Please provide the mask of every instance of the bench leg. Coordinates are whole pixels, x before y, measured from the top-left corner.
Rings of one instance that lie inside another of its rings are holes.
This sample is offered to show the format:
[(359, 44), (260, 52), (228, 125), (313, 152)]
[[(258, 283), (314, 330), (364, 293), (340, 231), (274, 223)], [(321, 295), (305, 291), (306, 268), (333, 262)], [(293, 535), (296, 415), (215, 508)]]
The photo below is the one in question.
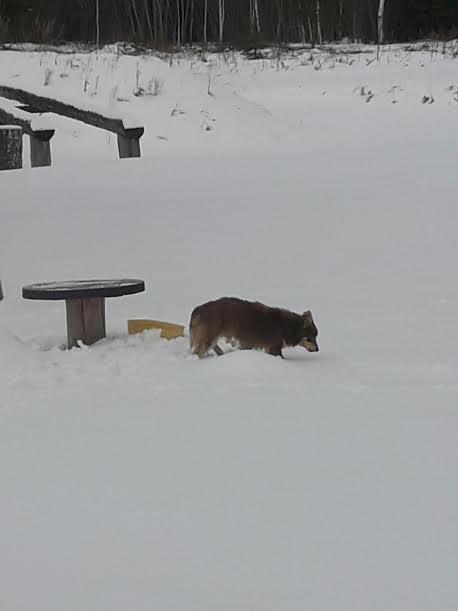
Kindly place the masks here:
[(22, 127), (6, 126), (0, 125), (0, 170), (5, 170), (18, 169), (22, 168), (23, 138)]
[(129, 158), (136, 158), (141, 157), (140, 144), (139, 138), (131, 138), (118, 134), (118, 145), (119, 157), (120, 159)]
[(51, 153), (50, 140), (42, 140), (35, 136), (31, 135), (30, 138), (30, 145), (31, 167), (40, 167), (51, 166)]
[(67, 325), (68, 349), (78, 345), (78, 339), (85, 345), (90, 345), (103, 338), (106, 337), (105, 310), (105, 298), (89, 298), (87, 299), (71, 299), (66, 301)]

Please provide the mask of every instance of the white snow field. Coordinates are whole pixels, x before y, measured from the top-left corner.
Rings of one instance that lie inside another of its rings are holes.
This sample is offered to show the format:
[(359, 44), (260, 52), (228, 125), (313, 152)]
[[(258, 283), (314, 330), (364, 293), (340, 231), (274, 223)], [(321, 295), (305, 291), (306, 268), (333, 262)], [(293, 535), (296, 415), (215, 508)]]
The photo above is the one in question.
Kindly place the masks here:
[[(240, 56), (167, 59), (118, 56), (112, 49), (90, 54), (0, 52), (0, 81), (131, 116), (146, 125), (142, 160), (117, 161), (115, 137), (64, 119), (47, 117), (59, 127), (53, 142), (54, 167), (0, 173), (0, 271), (5, 297), (0, 306), (0, 609), (6, 611), (456, 611), (458, 603), (458, 291), (457, 124), (458, 58), (433, 52), (407, 52), (400, 47), (385, 51), (377, 64), (373, 52), (357, 55), (302, 55), (250, 62)], [(187, 323), (193, 306), (221, 295), (235, 295), (301, 311), (311, 308), (319, 328), (319, 354), (288, 348), (284, 361), (258, 352), (236, 352), (200, 360), (189, 354), (186, 338), (167, 342), (151, 332), (128, 337), (127, 318), (148, 317)], [(21, 288), (25, 283), (90, 277), (140, 277), (147, 283), (146, 293), (107, 301), (108, 338), (91, 347), (66, 351), (64, 303), (22, 301)], [(158, 79), (158, 96), (134, 96), (135, 86), (147, 87), (152, 78)], [(46, 89), (42, 79), (46, 69), (54, 71)]]

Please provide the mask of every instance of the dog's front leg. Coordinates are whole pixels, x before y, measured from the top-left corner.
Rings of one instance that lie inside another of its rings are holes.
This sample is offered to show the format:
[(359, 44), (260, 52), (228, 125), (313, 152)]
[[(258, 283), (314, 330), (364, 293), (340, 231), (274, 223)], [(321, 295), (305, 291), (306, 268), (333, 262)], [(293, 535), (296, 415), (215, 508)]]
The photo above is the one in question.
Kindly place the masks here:
[(267, 350), (268, 354), (275, 356), (279, 356), (282, 358), (284, 358), (282, 352), (282, 347), (280, 346), (274, 346), (270, 348)]

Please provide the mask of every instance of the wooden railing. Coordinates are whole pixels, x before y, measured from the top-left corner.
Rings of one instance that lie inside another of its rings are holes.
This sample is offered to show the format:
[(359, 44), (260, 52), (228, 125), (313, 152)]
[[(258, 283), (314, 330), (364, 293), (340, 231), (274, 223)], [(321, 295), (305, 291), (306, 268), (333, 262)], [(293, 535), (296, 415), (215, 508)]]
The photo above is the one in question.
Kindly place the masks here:
[[(106, 116), (97, 111), (80, 108), (72, 104), (32, 93), (23, 89), (0, 85), (0, 124), (11, 124), (20, 126), (31, 139), (31, 150), (32, 166), (45, 165), (51, 165), (50, 140), (54, 134), (54, 130), (33, 130), (33, 118), (28, 118), (28, 116), (39, 113), (53, 113), (71, 119), (117, 134), (119, 159), (141, 157), (140, 140), (144, 133), (144, 127), (140, 126), (125, 127), (125, 120), (117, 117)], [(1, 110), (1, 98), (21, 103), (21, 106), (9, 105), (7, 110)]]

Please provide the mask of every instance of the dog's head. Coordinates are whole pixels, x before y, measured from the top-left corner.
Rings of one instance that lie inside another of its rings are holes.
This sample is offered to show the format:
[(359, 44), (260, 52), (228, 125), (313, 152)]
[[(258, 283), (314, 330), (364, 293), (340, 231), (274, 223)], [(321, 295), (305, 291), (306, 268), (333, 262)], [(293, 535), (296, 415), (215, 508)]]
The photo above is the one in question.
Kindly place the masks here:
[(318, 330), (314, 322), (311, 311), (309, 310), (304, 312), (302, 316), (303, 320), (303, 336), (300, 345), (305, 348), (310, 352), (315, 352), (320, 351), (316, 339), (318, 334)]

